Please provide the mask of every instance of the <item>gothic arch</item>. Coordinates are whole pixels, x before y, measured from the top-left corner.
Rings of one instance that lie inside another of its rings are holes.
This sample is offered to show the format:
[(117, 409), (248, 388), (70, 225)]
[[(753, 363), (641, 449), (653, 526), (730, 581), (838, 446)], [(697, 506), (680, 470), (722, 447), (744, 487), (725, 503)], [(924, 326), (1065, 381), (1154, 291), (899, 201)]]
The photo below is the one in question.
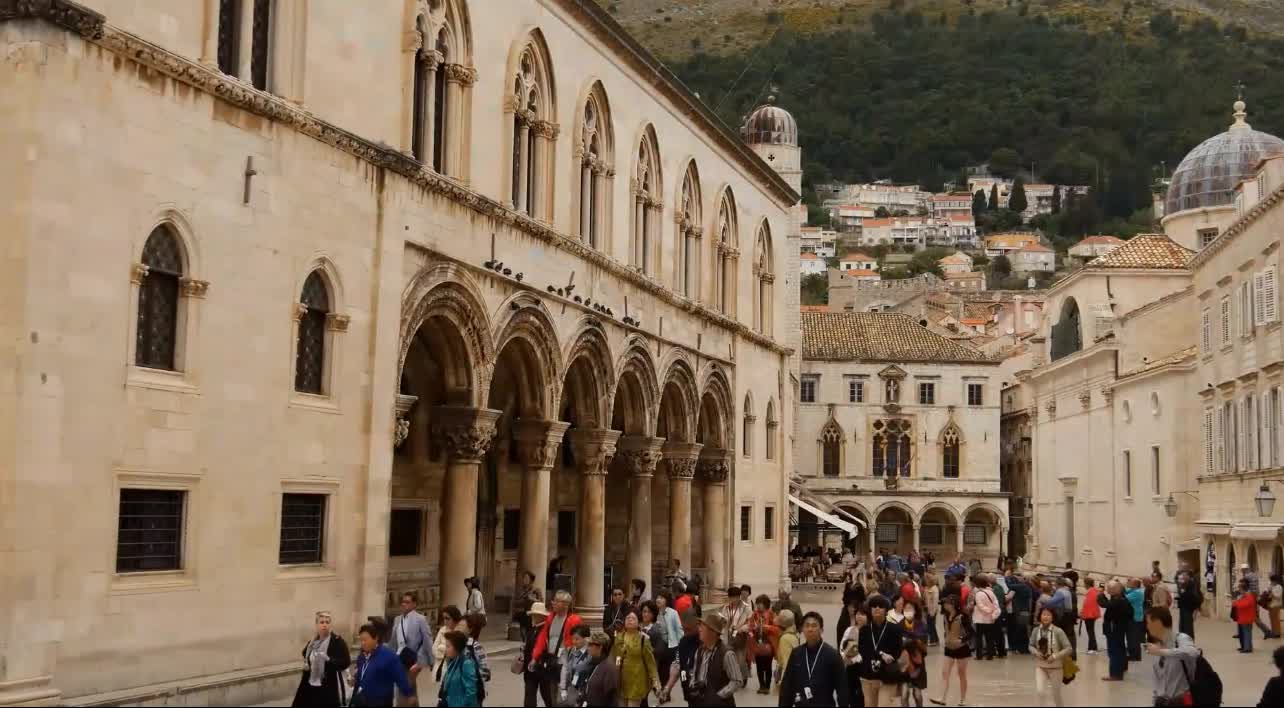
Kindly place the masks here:
[(633, 170), (630, 183), (634, 211), (630, 216), (629, 264), (645, 274), (659, 273), (659, 236), (663, 205), (662, 195), (664, 187), (659, 148), (653, 124), (645, 123), (634, 140), (635, 149)]
[(601, 80), (592, 80), (576, 102), (575, 128), (573, 142), (573, 173), (571, 183), (577, 185), (572, 197), (574, 234), (594, 248), (606, 252), (611, 252), (611, 209), (615, 171), (614, 120), (609, 101)]
[(765, 434), (764, 438), (765, 444), (765, 457), (769, 460), (775, 460), (778, 452), (779, 421), (777, 417), (775, 402), (774, 398), (769, 398), (765, 411)]
[(941, 430), (938, 436), (937, 444), (941, 462), (941, 477), (946, 478), (957, 478), (961, 476), (963, 453), (965, 442), (962, 430), (954, 420), (951, 413), (951, 418)]
[(660, 397), (660, 390), (654, 361), (642, 338), (636, 336), (627, 346), (617, 363), (617, 398), (613, 412), (613, 429), (620, 430), (626, 434), (652, 436), (654, 432)]
[(473, 53), (470, 18), (467, 3), (463, 0), (415, 0), (413, 27), (425, 27), (428, 31), (428, 36), (434, 39), (443, 38), (459, 63), (471, 65)]
[(890, 509), (897, 509), (901, 511), (905, 514), (905, 518), (911, 523), (916, 523), (920, 515), (914, 513), (911, 507), (905, 503), (900, 501), (892, 500), (882, 503), (875, 511), (874, 516), (875, 524), (884, 512)]
[(719, 204), (710, 241), (710, 281), (712, 289), (710, 300), (716, 309), (731, 317), (735, 316), (736, 292), (739, 249), (739, 237), (738, 214), (735, 197), (731, 188), (728, 184), (720, 192)]
[(825, 477), (844, 477), (846, 452), (846, 436), (841, 425), (836, 419), (831, 408), (829, 418), (819, 431), (817, 441), (819, 452), (818, 458), (821, 462), (820, 476)]
[(1051, 327), (1050, 359), (1054, 361), (1079, 351), (1083, 348), (1083, 338), (1080, 309), (1074, 297), (1068, 297), (1061, 303), (1058, 321)]
[(675, 197), (676, 232), (674, 242), (675, 265), (674, 274), (674, 287), (677, 292), (693, 300), (699, 299), (700, 248), (699, 241), (703, 234), (703, 201), (699, 171), (694, 159), (688, 157)]
[(771, 231), (769, 223), (764, 217), (759, 224), (755, 238), (753, 269), (755, 286), (754, 299), (754, 329), (763, 334), (770, 336), (773, 330), (773, 314), (775, 270)]
[(497, 355), (494, 379), (499, 379), (501, 369), (508, 370), (512, 384), (519, 390), (522, 406), (517, 415), (524, 418), (553, 419), (558, 411), (558, 383), (563, 375), (562, 356), (553, 319), (541, 299), (529, 293), (521, 292), (500, 304), (493, 339)]
[(606, 428), (612, 420), (611, 407), (614, 395), (615, 380), (610, 349), (605, 332), (600, 322), (595, 317), (585, 316), (580, 322), (563, 356), (566, 366), (560, 402), (562, 410), (573, 410), (576, 418), (573, 422), (581, 428)]
[(308, 277), (315, 271), (319, 271), (326, 284), (330, 298), (330, 304), (331, 312), (342, 312), (345, 301), (343, 285), (337, 267), (329, 256), (324, 254), (318, 254), (309, 260), (305, 268), (296, 274), (294, 285), (292, 293), (301, 293)]
[(408, 5), (405, 57), (409, 65), (410, 84), (404, 94), (405, 99), (403, 143), (427, 168), (462, 179), (467, 176), (468, 151), (464, 148), (470, 139), (471, 97), (477, 74), (473, 66), (473, 51), (469, 13), (465, 0), (412, 0)]
[(504, 179), (506, 200), (517, 210), (537, 219), (551, 221), (554, 188), (553, 167), (559, 130), (556, 113), (556, 90), (550, 54), (544, 36), (537, 27), (523, 33), (510, 52), (505, 89), (504, 111), (509, 118), (502, 121), (504, 128), (504, 144), (509, 146), (509, 160), (503, 164), (508, 177)]
[(696, 424), (699, 407), (698, 389), (695, 376), (688, 361), (674, 349), (666, 359), (661, 387), (662, 392), (657, 421), (656, 434), (676, 442), (694, 442), (696, 438)]
[(752, 457), (754, 452), (753, 448), (754, 442), (753, 427), (757, 419), (754, 413), (754, 407), (751, 390), (746, 392), (743, 402), (742, 419), (741, 440), (742, 454), (747, 457)]
[[(190, 220), (184, 212), (171, 205), (167, 205), (157, 211), (146, 230), (137, 232), (133, 252), (137, 258), (142, 253), (147, 240), (157, 228), (164, 227), (168, 229), (178, 242), (183, 263), (183, 273), (186, 278), (199, 279), (203, 270), (200, 249), (200, 242)], [(300, 288), (304, 280), (300, 279), (297, 284)], [(308, 274), (304, 273), (303, 278)]]
[(407, 356), (423, 325), (430, 320), (439, 320), (447, 325), (444, 329), (448, 335), (431, 344), (442, 351), (443, 382), (450, 392), (450, 403), (480, 407), (482, 394), (489, 390), (490, 364), (496, 360), (489, 321), (480, 290), (466, 271), (452, 263), (426, 267), (414, 276), (403, 292), (398, 365), (399, 378), (406, 368)]
[(732, 450), (735, 444), (734, 419), (734, 401), (729, 383), (721, 367), (715, 363), (711, 363), (705, 367), (702, 377), (697, 440), (709, 447)]

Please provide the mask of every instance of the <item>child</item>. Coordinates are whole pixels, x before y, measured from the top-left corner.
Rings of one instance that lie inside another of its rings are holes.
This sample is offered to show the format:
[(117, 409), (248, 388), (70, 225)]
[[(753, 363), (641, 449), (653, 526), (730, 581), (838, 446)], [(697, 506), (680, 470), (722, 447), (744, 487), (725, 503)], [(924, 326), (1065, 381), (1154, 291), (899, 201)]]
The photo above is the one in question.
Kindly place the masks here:
[(1253, 649), (1252, 644), (1252, 632), (1257, 616), (1257, 604), (1256, 595), (1250, 591), (1247, 579), (1240, 579), (1239, 584), (1240, 595), (1232, 604), (1232, 617), (1237, 624), (1240, 647), (1237, 651), (1241, 653), (1251, 653)]
[(923, 704), (923, 693), (927, 686), (927, 672), (925, 664), (927, 648), (924, 640), (916, 638), (905, 642), (902, 654), (901, 663), (904, 667), (904, 673), (906, 680), (902, 685), (902, 706), (908, 707), (912, 698), (915, 707), (922, 708)]
[(587, 625), (581, 624), (572, 631), (573, 647), (567, 652), (563, 661), (559, 684), (561, 701), (565, 705), (581, 705), (589, 677), (592, 673), (594, 665), (588, 650), (588, 644), (591, 633)]

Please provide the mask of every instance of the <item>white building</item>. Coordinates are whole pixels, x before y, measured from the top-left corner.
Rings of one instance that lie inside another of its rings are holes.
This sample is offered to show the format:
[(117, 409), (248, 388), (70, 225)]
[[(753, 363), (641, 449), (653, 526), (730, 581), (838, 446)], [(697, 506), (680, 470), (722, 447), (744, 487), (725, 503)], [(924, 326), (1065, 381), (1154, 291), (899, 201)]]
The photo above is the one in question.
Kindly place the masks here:
[(1126, 242), (1116, 236), (1103, 235), (1087, 236), (1069, 249), (1068, 253), (1072, 257), (1084, 260), (1089, 260), (1106, 255)]
[(928, 210), (931, 193), (923, 191), (916, 185), (898, 185), (882, 182), (853, 185), (848, 186), (846, 198), (847, 203), (875, 210), (881, 207), (893, 214), (899, 211), (904, 211), (914, 215)]
[[(1007, 495), (1000, 491), (998, 363), (973, 349), (929, 331), (904, 313), (802, 313), (803, 352), (795, 460), (804, 489), (863, 521), (874, 537), (862, 530), (856, 544), (862, 552), (877, 547), (904, 553), (913, 548), (934, 552), (940, 559), (979, 559), (989, 568), (1003, 551), (1008, 528)], [(802, 537), (800, 543), (821, 543), (820, 537)], [(842, 534), (829, 533), (826, 540), (837, 544)]]
[(877, 280), (881, 277), (879, 273), (879, 264), (876, 258), (860, 252), (850, 252), (840, 259), (839, 268), (844, 274), (852, 278)]
[(961, 251), (956, 252), (939, 260), (938, 264), (945, 275), (969, 273), (973, 270), (973, 261), (972, 257)]
[(800, 247), (802, 253), (813, 253), (822, 259), (835, 257), (836, 253), (836, 246), (839, 235), (836, 231), (814, 226), (805, 226), (801, 228)]
[(829, 206), (831, 223), (840, 233), (859, 233), (866, 220), (875, 218), (875, 208), (844, 203)]
[(933, 194), (930, 200), (930, 215), (938, 218), (949, 219), (956, 217), (965, 217), (970, 221), (975, 217), (972, 211), (973, 199), (973, 193), (952, 193)]
[(1039, 243), (1030, 243), (1017, 250), (1012, 251), (1007, 254), (1011, 264), (1013, 273), (1025, 274), (1038, 272), (1051, 273), (1055, 271), (1055, 259), (1056, 255), (1054, 250)]
[(799, 258), (799, 271), (801, 275), (820, 274), (824, 274), (827, 269), (826, 261), (815, 253), (809, 252), (802, 252)]

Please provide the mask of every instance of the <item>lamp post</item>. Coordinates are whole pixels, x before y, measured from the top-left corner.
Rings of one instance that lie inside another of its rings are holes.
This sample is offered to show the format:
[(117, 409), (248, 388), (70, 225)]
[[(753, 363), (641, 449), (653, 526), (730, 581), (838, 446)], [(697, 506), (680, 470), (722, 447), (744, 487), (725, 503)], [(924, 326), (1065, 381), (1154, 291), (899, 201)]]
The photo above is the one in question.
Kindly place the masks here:
[(1273, 511), (1276, 501), (1276, 497), (1270, 489), (1269, 484), (1271, 482), (1284, 484), (1284, 480), (1263, 480), (1258, 491), (1254, 497), (1254, 501), (1259, 517), (1264, 518), (1272, 516)]
[(1163, 505), (1166, 515), (1170, 518), (1175, 518), (1178, 511), (1178, 504), (1173, 495), (1175, 493), (1184, 494), (1198, 500), (1198, 494), (1190, 491), (1179, 490), (1173, 493), (1170, 493), (1167, 499)]

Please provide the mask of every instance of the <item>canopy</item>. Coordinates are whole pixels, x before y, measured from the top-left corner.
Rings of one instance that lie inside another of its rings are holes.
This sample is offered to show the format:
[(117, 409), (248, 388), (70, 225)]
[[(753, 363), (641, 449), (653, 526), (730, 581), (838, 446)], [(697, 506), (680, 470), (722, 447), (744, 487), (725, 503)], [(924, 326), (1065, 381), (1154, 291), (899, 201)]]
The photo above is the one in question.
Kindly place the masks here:
[(824, 520), (847, 533), (855, 535), (859, 532), (857, 526), (830, 513), (823, 511), (817, 507), (810, 504), (793, 495), (788, 495), (790, 502), (802, 508), (807, 510), (819, 518)]

